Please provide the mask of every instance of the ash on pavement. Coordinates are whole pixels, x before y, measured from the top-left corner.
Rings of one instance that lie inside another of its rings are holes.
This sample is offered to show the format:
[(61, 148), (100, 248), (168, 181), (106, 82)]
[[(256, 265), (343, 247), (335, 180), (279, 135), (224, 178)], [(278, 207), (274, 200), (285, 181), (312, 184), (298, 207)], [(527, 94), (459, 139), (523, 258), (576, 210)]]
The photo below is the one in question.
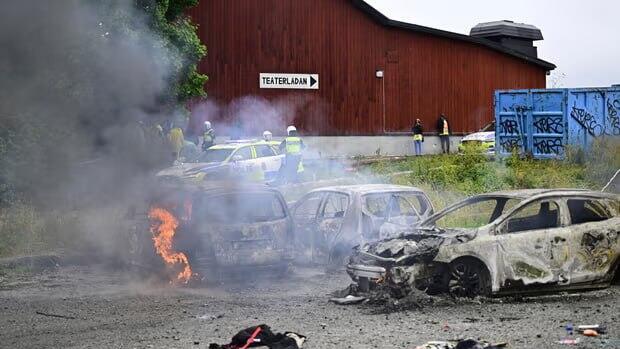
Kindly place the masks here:
[(254, 280), (250, 283), (211, 287), (181, 287), (146, 281), (136, 281), (131, 275), (93, 267), (73, 267), (33, 275), (13, 272), (0, 274), (0, 347), (15, 348), (112, 348), (206, 348), (210, 342), (226, 342), (241, 329), (263, 323), (284, 331), (295, 331), (307, 336), (306, 348), (412, 348), (427, 341), (466, 338), (482, 339), (491, 342), (508, 342), (510, 348), (563, 348), (557, 341), (566, 336), (565, 324), (607, 324), (608, 334), (601, 338), (581, 338), (580, 348), (613, 348), (620, 336), (619, 285), (606, 290), (568, 295), (560, 295), (519, 299), (485, 299), (481, 301), (449, 302), (391, 313), (378, 312), (368, 305), (339, 306), (328, 302), (331, 293), (345, 287), (351, 282), (345, 273), (326, 274), (316, 269), (296, 269), (293, 275), (285, 279)]

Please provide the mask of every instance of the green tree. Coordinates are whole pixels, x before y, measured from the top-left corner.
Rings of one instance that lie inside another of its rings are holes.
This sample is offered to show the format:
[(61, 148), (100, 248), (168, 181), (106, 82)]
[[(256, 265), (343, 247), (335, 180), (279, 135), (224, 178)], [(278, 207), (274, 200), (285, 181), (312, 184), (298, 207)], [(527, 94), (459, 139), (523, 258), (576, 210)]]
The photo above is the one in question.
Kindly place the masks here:
[[(198, 72), (197, 63), (208, 53), (206, 48), (197, 35), (197, 27), (186, 14), (187, 10), (197, 5), (200, 0), (135, 0), (136, 7), (145, 14), (150, 29), (156, 34), (162, 45), (170, 54), (161, 58), (169, 61), (167, 63), (174, 73), (170, 75), (168, 92), (163, 98), (165, 102), (173, 104), (186, 101), (193, 98), (206, 96), (204, 86), (209, 77)], [(132, 19), (119, 14), (118, 19), (121, 26), (130, 25)]]
[(188, 9), (197, 5), (199, 0), (151, 0), (145, 2), (152, 4), (142, 8), (153, 18), (151, 24), (154, 31), (160, 34), (169, 48), (178, 50), (182, 60), (174, 65), (177, 71), (170, 84), (171, 92), (170, 96), (176, 98), (179, 103), (188, 99), (205, 96), (204, 86), (208, 76), (198, 73), (197, 64), (206, 54), (206, 48), (200, 41), (197, 35), (197, 26), (191, 22), (190, 18), (185, 14)]

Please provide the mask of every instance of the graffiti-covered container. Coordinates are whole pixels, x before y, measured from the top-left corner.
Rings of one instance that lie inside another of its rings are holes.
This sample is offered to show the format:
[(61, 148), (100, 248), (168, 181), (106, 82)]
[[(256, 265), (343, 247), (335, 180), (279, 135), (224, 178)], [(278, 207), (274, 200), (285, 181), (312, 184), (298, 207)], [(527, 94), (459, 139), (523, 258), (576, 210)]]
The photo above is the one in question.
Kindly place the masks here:
[(509, 155), (514, 151), (531, 154), (534, 158), (554, 158), (563, 157), (567, 148), (579, 148), (587, 150), (596, 137), (620, 137), (620, 87), (610, 88), (550, 89), (515, 90), (496, 91), (494, 101), (496, 125), (496, 152), (501, 156)]

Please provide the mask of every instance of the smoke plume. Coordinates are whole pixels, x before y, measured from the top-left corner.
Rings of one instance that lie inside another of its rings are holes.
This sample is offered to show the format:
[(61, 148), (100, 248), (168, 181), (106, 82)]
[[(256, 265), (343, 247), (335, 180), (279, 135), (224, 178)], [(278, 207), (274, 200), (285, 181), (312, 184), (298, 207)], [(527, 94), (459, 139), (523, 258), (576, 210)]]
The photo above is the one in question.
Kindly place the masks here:
[(170, 153), (163, 138), (154, 136), (152, 124), (171, 118), (177, 112), (169, 103), (168, 89), (174, 64), (182, 63), (178, 53), (163, 44), (163, 40), (151, 31), (146, 17), (133, 1), (79, 1), (24, 0), (7, 2), (0, 13), (0, 129), (0, 203), (7, 203), (13, 192), (43, 210), (80, 210), (80, 222), (76, 230), (110, 244), (110, 233), (120, 233), (116, 224), (120, 214), (126, 210), (120, 206), (137, 200), (148, 191), (146, 178), (155, 170), (169, 162)]
[[(6, 3), (0, 14), (0, 119), (0, 124), (10, 140), (12, 147), (6, 155), (10, 167), (4, 173), (6, 180), (31, 194), (37, 203), (56, 204), (67, 196), (82, 194), (73, 190), (86, 186), (97, 189), (97, 194), (113, 195), (124, 191), (123, 184), (131, 182), (131, 175), (152, 168), (156, 149), (147, 149), (144, 131), (149, 123), (166, 118), (160, 101), (166, 88), (171, 68), (168, 62), (175, 53), (163, 48), (159, 39), (149, 30), (143, 15), (135, 9), (132, 1), (114, 1), (103, 4), (79, 0), (57, 1), (26, 0)], [(84, 183), (80, 177), (87, 174), (80, 171), (85, 167), (91, 167), (87, 175), (94, 176)]]

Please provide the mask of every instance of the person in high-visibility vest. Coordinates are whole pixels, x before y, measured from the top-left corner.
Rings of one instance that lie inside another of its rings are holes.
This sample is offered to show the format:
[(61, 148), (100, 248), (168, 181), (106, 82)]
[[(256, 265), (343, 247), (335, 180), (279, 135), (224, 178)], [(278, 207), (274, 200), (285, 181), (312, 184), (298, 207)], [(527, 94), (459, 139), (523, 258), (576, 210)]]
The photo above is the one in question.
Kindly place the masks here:
[(182, 129), (178, 127), (173, 127), (170, 131), (168, 135), (168, 139), (173, 153), (174, 160), (179, 160), (180, 152), (184, 144), (184, 137)]
[(211, 125), (210, 121), (205, 121), (204, 126), (203, 141), (202, 146), (202, 150), (205, 151), (209, 148), (215, 144), (215, 132)]
[(416, 157), (417, 156), (421, 155), (422, 151), (422, 142), (424, 141), (423, 132), (423, 128), (420, 119), (416, 119), (415, 125), (412, 128), (414, 147)]
[(440, 118), (438, 119), (438, 123), (437, 127), (439, 136), (440, 137), (441, 147), (443, 153), (450, 153), (450, 129), (449, 124), (447, 118), (444, 114), (440, 114)]
[(301, 166), (302, 155), (301, 153), (305, 146), (302, 139), (298, 136), (297, 129), (292, 125), (287, 128), (287, 137), (282, 142), (279, 147), (280, 151), (285, 153), (282, 175), (285, 182), (293, 183), (298, 182), (298, 173), (301, 169), (303, 172), (303, 166)]

